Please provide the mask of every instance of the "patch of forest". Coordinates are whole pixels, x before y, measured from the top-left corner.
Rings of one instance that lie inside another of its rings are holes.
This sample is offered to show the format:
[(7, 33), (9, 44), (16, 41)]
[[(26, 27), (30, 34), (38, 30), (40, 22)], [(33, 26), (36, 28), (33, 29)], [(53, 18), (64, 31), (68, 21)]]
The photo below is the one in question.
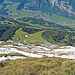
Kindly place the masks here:
[(47, 40), (47, 41), (55, 44), (64, 45), (68, 45), (75, 46), (75, 31), (71, 31), (61, 30), (55, 30), (51, 29), (53, 30), (48, 30), (44, 32), (43, 31), (42, 37)]
[[(55, 43), (61, 43), (62, 42), (69, 45), (73, 45), (75, 43), (74, 40), (75, 42), (74, 35), (74, 31), (73, 33), (74, 29), (67, 26), (63, 26), (48, 22), (41, 19), (38, 19), (27, 17), (16, 20), (11, 19), (7, 19), (3, 17), (0, 16), (0, 40), (2, 41), (6, 41), (10, 39), (11, 39), (11, 37), (15, 34), (16, 30), (19, 30), (17, 29), (22, 28), (23, 31), (28, 33), (31, 34), (44, 30), (46, 30), (46, 32), (43, 32), (42, 37), (48, 41), (48, 42)], [(42, 26), (44, 27), (39, 27), (36, 25)], [(55, 34), (57, 31), (57, 35)], [(66, 39), (67, 37), (67, 41), (65, 41)], [(54, 31), (55, 28), (56, 31)], [(50, 39), (51, 37), (51, 41)], [(31, 26), (32, 25), (34, 26)]]
[(10, 39), (12, 39), (10, 38), (14, 35), (15, 31), (19, 29), (20, 28), (22, 28), (24, 32), (26, 32), (30, 34), (40, 31), (42, 31), (40, 29), (32, 28), (24, 26), (12, 26), (4, 25), (0, 25), (0, 40), (2, 41), (6, 41)]
[[(68, 26), (61, 25), (49, 22), (42, 19), (33, 18), (29, 17), (25, 17), (18, 20), (20, 21), (18, 22), (23, 21), (21, 22), (23, 26), (25, 22), (26, 25), (26, 22), (28, 26), (32, 26), (31, 25), (31, 24), (35, 27), (39, 27), (37, 25), (43, 26), (41, 27), (43, 28), (47, 28), (56, 29), (60, 29), (64, 30), (62, 29), (66, 30), (65, 29), (69, 30), (73, 30), (75, 29), (71, 28)], [(28, 25), (28, 24), (29, 24), (30, 25)]]

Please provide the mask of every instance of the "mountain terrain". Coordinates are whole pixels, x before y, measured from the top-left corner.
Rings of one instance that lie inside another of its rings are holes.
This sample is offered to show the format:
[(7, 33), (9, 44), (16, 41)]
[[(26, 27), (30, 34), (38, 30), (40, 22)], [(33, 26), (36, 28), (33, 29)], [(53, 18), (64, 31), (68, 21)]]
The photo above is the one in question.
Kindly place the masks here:
[(74, 75), (75, 73), (75, 0), (0, 0), (0, 75)]
[(74, 24), (75, 26), (75, 20), (74, 22), (75, 16), (75, 8), (74, 4), (75, 6), (75, 1), (73, 0), (0, 0), (0, 15), (4, 16), (3, 17), (16, 19), (26, 17), (40, 18), (46, 21), (54, 23), (61, 25), (64, 25), (72, 27), (72, 28), (75, 27)]
[[(67, 1), (63, 0), (0, 0), (0, 12), (1, 10), (0, 15), (0, 40), (2, 41), (6, 41), (10, 39), (14, 40), (12, 41), (17, 41), (17, 38), (19, 42), (26, 44), (35, 43), (40, 42), (38, 41), (43, 42), (47, 41), (55, 44), (60, 44), (61, 42), (61, 45), (72, 45), (74, 46), (75, 41), (74, 36), (75, 38), (75, 29), (74, 31), (75, 25), (75, 8), (74, 6), (75, 2), (74, 0), (70, 1), (72, 0), (65, 0)], [(27, 35), (28, 37), (24, 36)], [(35, 39), (34, 37), (35, 35)], [(39, 39), (38, 37), (39, 35)], [(41, 41), (39, 40), (43, 40)], [(7, 35), (9, 36), (6, 36)]]
[(16, 9), (16, 11), (20, 10), (19, 11), (23, 10), (27, 10), (38, 11), (42, 11), (43, 13), (47, 13), (51, 14), (52, 13), (65, 16), (68, 17), (73, 17), (74, 19), (75, 15), (75, 5), (74, 7), (75, 3), (75, 0), (65, 0), (67, 1), (63, 0), (2, 0), (0, 1), (1, 5), (1, 9), (0, 7), (1, 10), (2, 8), (8, 13), (12, 13), (13, 11), (9, 9), (13, 6), (16, 7), (12, 9), (15, 11)]
[(16, 20), (11, 19), (7, 19), (2, 17), (0, 19), (0, 41), (8, 41), (10, 39), (15, 42), (20, 42), (24, 44), (29, 44), (33, 43), (35, 44), (39, 42), (49, 42), (55, 44), (66, 45), (70, 45), (75, 46), (75, 37), (74, 39), (75, 35), (75, 31), (74, 29), (67, 26), (64, 26), (57, 24), (42, 20), (43, 19), (38, 19), (27, 17)]

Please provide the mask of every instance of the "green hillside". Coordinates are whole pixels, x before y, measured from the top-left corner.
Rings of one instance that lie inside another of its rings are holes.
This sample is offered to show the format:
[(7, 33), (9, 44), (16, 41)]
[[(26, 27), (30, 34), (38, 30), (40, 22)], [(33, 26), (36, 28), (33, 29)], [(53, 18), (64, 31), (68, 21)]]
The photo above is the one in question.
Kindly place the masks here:
[[(50, 29), (47, 30), (47, 29), (40, 31), (35, 31), (34, 29), (34, 34), (31, 29), (30, 31), (28, 28), (29, 32), (26, 31), (28, 30), (24, 31), (23, 28), (19, 28), (18, 31), (17, 29), (12, 38), (14, 42), (20, 42), (26, 44), (31, 44), (32, 42), (32, 44), (40, 42), (49, 42), (53, 44), (62, 45), (68, 45), (75, 46), (75, 31), (64, 30)], [(32, 33), (30, 33), (31, 31)]]
[(49, 42), (60, 45), (68, 45), (75, 46), (75, 31), (71, 31), (57, 30), (48, 30), (44, 32), (43, 31), (42, 37), (48, 41)]
[(16, 30), (15, 35), (13, 35), (12, 39), (16, 42), (20, 42), (24, 43), (24, 41), (26, 37), (25, 36), (27, 33), (22, 30), (22, 28), (18, 28), (20, 29)]
[(42, 42), (46, 42), (46, 40), (42, 38), (42, 33), (45, 31), (39, 31), (41, 32), (37, 32), (33, 34), (28, 35), (27, 39), (26, 37), (26, 42), (27, 44), (32, 43)]
[(22, 18), (17, 20), (17, 19), (15, 20), (11, 19), (7, 19), (3, 17), (0, 16), (0, 40), (2, 41), (6, 41), (10, 39), (13, 39), (14, 42), (20, 42), (26, 44), (34, 43), (39, 42), (45, 42), (47, 41), (55, 44), (66, 45), (71, 45), (75, 46), (75, 31), (74, 29), (67, 26), (62, 26), (57, 24), (42, 20), (43, 19), (38, 19), (27, 17)]
[(47, 41), (42, 38), (42, 32), (44, 31), (37, 32), (32, 34), (28, 34), (28, 33), (23, 31), (22, 28), (18, 28), (20, 29), (16, 30), (15, 35), (13, 35), (12, 39), (16, 42), (20, 42), (26, 44), (34, 43), (39, 42), (45, 42)]

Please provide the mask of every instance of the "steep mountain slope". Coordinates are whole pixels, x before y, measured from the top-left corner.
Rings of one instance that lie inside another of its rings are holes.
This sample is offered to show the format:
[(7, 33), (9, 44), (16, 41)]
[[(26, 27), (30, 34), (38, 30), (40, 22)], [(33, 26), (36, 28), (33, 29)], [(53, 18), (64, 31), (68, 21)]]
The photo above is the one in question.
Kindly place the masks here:
[(75, 6), (75, 1), (73, 0), (65, 0), (67, 1), (63, 0), (0, 0), (0, 15), (4, 16), (3, 17), (16, 19), (26, 17), (30, 17), (35, 18), (42, 19), (49, 22), (61, 25), (64, 25), (72, 27), (72, 28), (75, 27), (75, 19), (74, 21), (75, 17), (75, 9), (74, 4)]
[[(65, 16), (68, 17), (75, 18), (75, 5), (74, 7), (75, 3), (75, 0), (65, 0), (67, 1), (63, 0), (0, 0), (1, 6), (0, 10), (1, 9), (4, 8), (2, 9), (6, 10), (7, 13), (11, 13), (14, 11), (10, 11), (10, 7), (13, 6), (14, 6), (13, 9), (14, 9), (15, 6), (15, 9), (16, 11), (20, 10), (19, 11), (23, 10), (27, 10), (38, 11), (36, 10), (41, 11), (44, 13), (49, 13), (49, 14), (53, 13), (59, 15)], [(13, 5), (13, 4), (17, 4), (17, 5)]]

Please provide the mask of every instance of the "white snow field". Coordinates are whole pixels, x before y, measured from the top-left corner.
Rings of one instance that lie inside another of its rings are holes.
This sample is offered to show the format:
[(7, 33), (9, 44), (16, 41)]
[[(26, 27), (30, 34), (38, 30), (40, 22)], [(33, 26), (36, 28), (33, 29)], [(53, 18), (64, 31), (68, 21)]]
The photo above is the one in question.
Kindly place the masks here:
[[(8, 59), (12, 60), (24, 58), (29, 57), (33, 57), (42, 58), (44, 55), (50, 57), (57, 57), (69, 59), (75, 59), (75, 47), (71, 46), (62, 46), (57, 48), (53, 48), (53, 50), (51, 47), (51, 49), (47, 47), (40, 46), (36, 46), (29, 48), (29, 46), (28, 45), (20, 46), (19, 46), (5, 45), (1, 47), (0, 48), (0, 54), (5, 54), (14, 53), (18, 53), (23, 55), (26, 57), (20, 56), (10, 56), (4, 57), (0, 57), (0, 61)], [(22, 49), (22, 50), (21, 51), (21, 49)]]

